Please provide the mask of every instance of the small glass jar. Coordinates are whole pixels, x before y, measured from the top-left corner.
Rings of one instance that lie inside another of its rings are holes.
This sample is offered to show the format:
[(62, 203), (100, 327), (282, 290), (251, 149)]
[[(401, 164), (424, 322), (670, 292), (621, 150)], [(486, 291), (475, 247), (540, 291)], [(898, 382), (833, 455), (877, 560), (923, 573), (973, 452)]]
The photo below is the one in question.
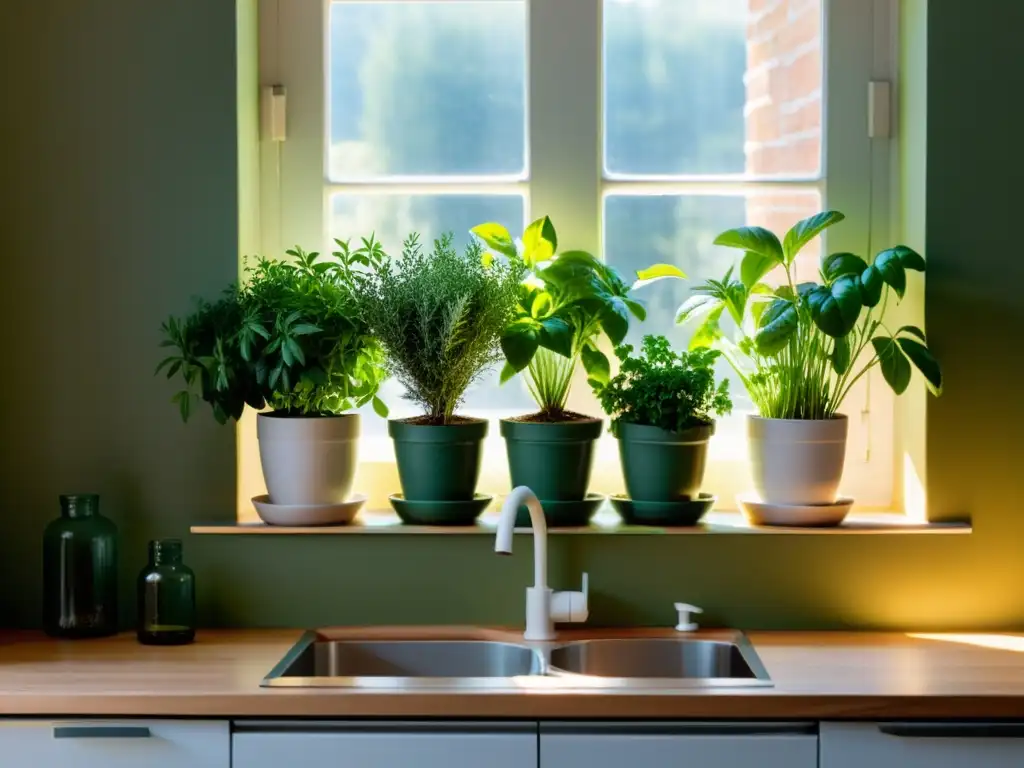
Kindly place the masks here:
[(182, 542), (176, 539), (152, 540), (149, 545), (149, 564), (140, 574), (138, 581), (138, 619), (137, 638), (140, 643), (151, 645), (180, 645), (192, 642), (195, 636), (195, 575), (182, 561)]
[(46, 527), (43, 540), (43, 628), (50, 636), (66, 638), (103, 637), (118, 632), (117, 528), (113, 522), (99, 513), (99, 496), (95, 494), (60, 495), (61, 516)]

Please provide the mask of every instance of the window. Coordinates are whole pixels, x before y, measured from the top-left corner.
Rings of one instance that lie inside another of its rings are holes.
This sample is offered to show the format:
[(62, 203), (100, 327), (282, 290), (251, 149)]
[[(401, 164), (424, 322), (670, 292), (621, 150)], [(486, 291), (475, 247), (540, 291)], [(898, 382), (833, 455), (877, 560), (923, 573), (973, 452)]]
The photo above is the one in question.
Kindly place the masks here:
[[(688, 334), (673, 324), (674, 311), (697, 281), (722, 275), (735, 254), (710, 244), (719, 231), (748, 222), (780, 229), (826, 206), (844, 211), (849, 220), (829, 233), (828, 250), (875, 251), (889, 242), (889, 142), (867, 138), (867, 82), (891, 78), (888, 39), (892, 0), (261, 0), (261, 82), (287, 87), (288, 140), (261, 143), (263, 251), (279, 253), (295, 242), (314, 246), (375, 231), (391, 250), (413, 229), (430, 238), (450, 229), (464, 241), (471, 225), (497, 219), (516, 233), (534, 216), (550, 214), (564, 245), (593, 251), (628, 274), (656, 260), (677, 263), (691, 280), (645, 288), (650, 318), (630, 331), (633, 339), (658, 332), (685, 346)], [(844, 408), (851, 417), (850, 450), (844, 484), (866, 508), (891, 508), (897, 504), (893, 399), (887, 388), (867, 377)], [(720, 424), (705, 485), (729, 508), (735, 493), (748, 486), (743, 416), (752, 406), (736, 386), (737, 413)], [(362, 487), (380, 507), (398, 484), (384, 422), (369, 413), (364, 420)], [(469, 394), (464, 411), (493, 419), (529, 411), (532, 404), (520, 381), (499, 386), (496, 373)], [(507, 489), (504, 448), (493, 426), (480, 490), (499, 493)], [(592, 490), (621, 491), (615, 442), (606, 438), (599, 449)], [(243, 425), (240, 498), (259, 492), (258, 460)], [(572, 409), (600, 412), (581, 375), (572, 391)], [(392, 385), (383, 393), (397, 416), (410, 412)], [(818, 253), (808, 248), (798, 269), (814, 273)]]

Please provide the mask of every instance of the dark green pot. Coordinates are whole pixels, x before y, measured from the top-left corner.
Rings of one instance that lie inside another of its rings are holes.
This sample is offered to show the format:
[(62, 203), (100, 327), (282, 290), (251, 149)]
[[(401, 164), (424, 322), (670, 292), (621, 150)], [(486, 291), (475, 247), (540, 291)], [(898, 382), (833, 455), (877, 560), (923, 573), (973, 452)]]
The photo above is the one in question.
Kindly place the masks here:
[(488, 423), (482, 419), (473, 419), (460, 423), (442, 426), (428, 426), (393, 420), (388, 422), (389, 435), (393, 438), (400, 481), (404, 498), (413, 501), (473, 501), (480, 469), (482, 442), (487, 433)]
[(714, 433), (714, 425), (693, 428), (679, 432), (669, 432), (656, 427), (626, 423), (621, 423), (618, 428), (619, 452), (627, 491), (631, 499), (638, 501), (674, 501), (698, 498), (705, 469), (708, 442)]
[(500, 426), (501, 435), (505, 437), (512, 487), (529, 486), (541, 501), (583, 501), (586, 497), (591, 472), (594, 444), (601, 434), (603, 422), (598, 419), (561, 423), (539, 423), (502, 420)]

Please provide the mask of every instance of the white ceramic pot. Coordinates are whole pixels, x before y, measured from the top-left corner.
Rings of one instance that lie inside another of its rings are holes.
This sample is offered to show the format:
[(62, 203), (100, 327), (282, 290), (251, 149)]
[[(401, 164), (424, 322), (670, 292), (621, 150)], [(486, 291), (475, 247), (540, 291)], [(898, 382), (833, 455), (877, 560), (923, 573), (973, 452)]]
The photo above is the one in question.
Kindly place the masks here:
[(360, 423), (358, 413), (333, 416), (285, 417), (267, 413), (257, 415), (257, 431), (262, 469), (271, 503), (283, 505), (307, 505), (340, 504), (350, 498), (357, 461), (357, 445)]
[(795, 505), (814, 505), (831, 504), (836, 501), (844, 465), (849, 420), (843, 414), (826, 420), (806, 420), (772, 419), (755, 416), (748, 417), (748, 439), (755, 488), (762, 501), (772, 504)]

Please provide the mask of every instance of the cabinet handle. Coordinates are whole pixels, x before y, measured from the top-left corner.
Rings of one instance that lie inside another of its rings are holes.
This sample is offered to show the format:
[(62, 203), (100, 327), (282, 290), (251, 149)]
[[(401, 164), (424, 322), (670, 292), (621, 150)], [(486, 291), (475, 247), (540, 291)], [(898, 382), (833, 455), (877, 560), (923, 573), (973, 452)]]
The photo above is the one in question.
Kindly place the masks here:
[(1012, 723), (889, 723), (877, 726), (882, 734), (906, 738), (1024, 738), (1024, 724)]
[(149, 727), (141, 726), (55, 726), (53, 730), (53, 738), (58, 739), (119, 739), (148, 738), (152, 735)]

